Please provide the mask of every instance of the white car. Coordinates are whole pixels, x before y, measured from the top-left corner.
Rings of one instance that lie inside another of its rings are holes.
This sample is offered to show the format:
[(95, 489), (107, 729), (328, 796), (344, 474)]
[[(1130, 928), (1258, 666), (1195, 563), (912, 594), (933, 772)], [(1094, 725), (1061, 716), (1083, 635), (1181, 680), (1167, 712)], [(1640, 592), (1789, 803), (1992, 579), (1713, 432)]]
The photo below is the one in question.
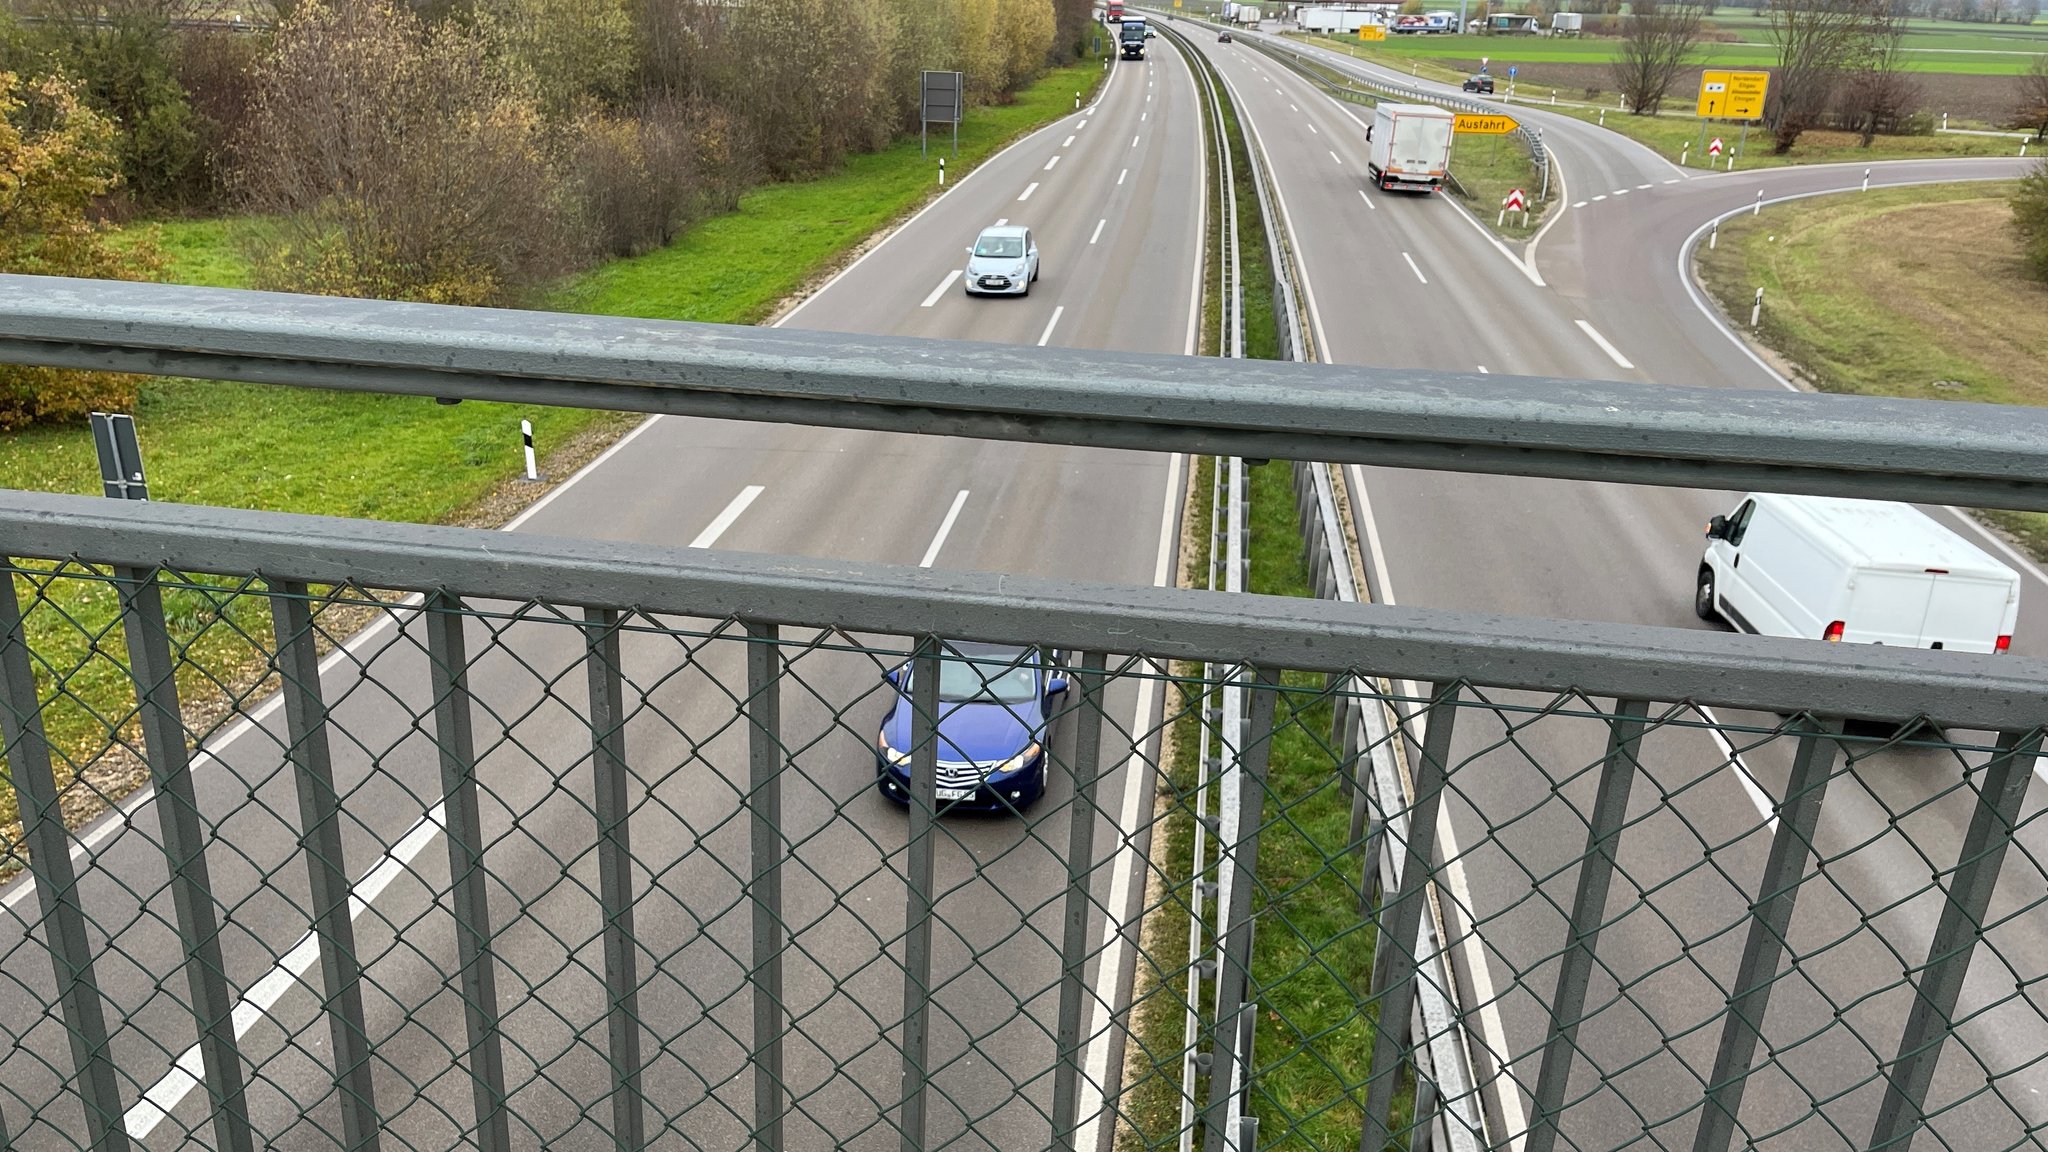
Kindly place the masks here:
[(965, 270), (963, 284), (967, 295), (1029, 295), (1030, 285), (1040, 276), (1039, 253), (1031, 232), (1027, 227), (1011, 225), (986, 228), (973, 246), (966, 249), (969, 257)]

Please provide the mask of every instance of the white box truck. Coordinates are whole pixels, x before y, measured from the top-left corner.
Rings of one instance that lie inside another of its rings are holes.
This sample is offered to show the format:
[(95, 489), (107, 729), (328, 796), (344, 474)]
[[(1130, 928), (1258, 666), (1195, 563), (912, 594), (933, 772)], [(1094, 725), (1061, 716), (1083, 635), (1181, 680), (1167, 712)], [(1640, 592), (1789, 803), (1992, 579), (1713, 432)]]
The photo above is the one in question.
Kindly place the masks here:
[(1447, 174), (1456, 115), (1442, 106), (1382, 102), (1375, 106), (1374, 119), (1367, 129), (1369, 173), (1382, 190), (1406, 189), (1433, 192), (1441, 186)]
[(1714, 517), (1707, 527), (1708, 544), (1698, 572), (1695, 610), (1703, 619), (1722, 619), (1740, 630), (1765, 635), (1979, 653), (2005, 653), (2018, 619), (2019, 578), (2011, 568), (1917, 509), (1905, 503), (1753, 493), (1728, 515)]
[(1251, 4), (1238, 4), (1230, 18), (1231, 22), (1247, 28), (1258, 28), (1261, 18), (1261, 11), (1259, 6)]
[(1579, 13), (1560, 12), (1552, 14), (1552, 35), (1580, 35), (1583, 31), (1583, 15)]

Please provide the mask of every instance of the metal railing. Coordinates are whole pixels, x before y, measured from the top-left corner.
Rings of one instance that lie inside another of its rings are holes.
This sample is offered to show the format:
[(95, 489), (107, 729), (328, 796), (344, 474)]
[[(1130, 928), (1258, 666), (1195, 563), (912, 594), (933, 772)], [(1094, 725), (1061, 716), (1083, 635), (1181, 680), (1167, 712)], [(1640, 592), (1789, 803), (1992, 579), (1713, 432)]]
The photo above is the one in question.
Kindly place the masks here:
[[(1247, 1091), (1259, 1146), (1381, 1147), (1422, 1137), (1400, 1085), (1442, 1043), (1470, 1051), (1469, 1085), (1431, 1064), (1445, 1126), (1481, 1148), (2025, 1147), (2039, 1123), (2042, 845), (2026, 792), (2048, 712), (2048, 666), (2035, 659), (1847, 647), (1695, 631), (921, 569), (13, 492), (0, 499), (0, 734), (23, 827), (7, 853), (25, 872), (0, 898), (0, 1112), (10, 1147), (393, 1147), (1093, 1147), (1117, 1128), (1143, 1148), (1177, 1144), (1185, 1054), (1126, 1040), (1130, 1013), (1187, 1011), (1186, 982), (1234, 982), (1262, 1015)], [(1177, 452), (1940, 500), (2039, 510), (2048, 505), (2048, 419), (2029, 410), (1005, 347), (0, 277), (0, 359), (440, 396), (485, 397)], [(1063, 661), (1048, 720), (998, 699), (1042, 745), (1043, 798), (1018, 814), (966, 820), (937, 797), (939, 762), (960, 754), (937, 697), (947, 643), (1031, 644)], [(1243, 668), (1248, 711), (1228, 852), (1244, 878), (1225, 911), (1223, 963), (1208, 973), (1141, 931), (1191, 908), (1192, 877), (1163, 863), (1206, 794), (1172, 746), (1218, 687), (1199, 667)], [(1418, 992), (1457, 971), (1452, 1018), (1415, 1017)], [(74, 834), (68, 825), (96, 796), (113, 812)], [(876, 786), (907, 758), (897, 802)]]

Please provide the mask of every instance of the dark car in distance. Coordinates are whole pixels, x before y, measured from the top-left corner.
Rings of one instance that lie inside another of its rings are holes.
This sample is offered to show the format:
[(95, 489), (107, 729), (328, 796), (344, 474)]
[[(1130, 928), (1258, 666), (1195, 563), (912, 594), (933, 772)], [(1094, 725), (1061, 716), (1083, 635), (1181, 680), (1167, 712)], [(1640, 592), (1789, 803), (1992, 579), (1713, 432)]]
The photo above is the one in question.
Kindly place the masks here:
[(1462, 89), (1466, 92), (1486, 94), (1493, 94), (1495, 90), (1494, 79), (1491, 75), (1482, 73), (1470, 76), (1463, 82)]

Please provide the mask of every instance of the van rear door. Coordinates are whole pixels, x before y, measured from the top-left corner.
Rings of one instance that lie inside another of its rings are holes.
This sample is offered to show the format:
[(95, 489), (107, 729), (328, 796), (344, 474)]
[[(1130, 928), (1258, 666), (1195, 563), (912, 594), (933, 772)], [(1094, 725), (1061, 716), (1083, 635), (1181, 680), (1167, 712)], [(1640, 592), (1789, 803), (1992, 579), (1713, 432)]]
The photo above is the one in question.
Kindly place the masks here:
[(2015, 590), (2009, 580), (1989, 574), (1973, 573), (1931, 574), (1932, 590), (1921, 629), (1920, 647), (1930, 647), (1939, 643), (1944, 649), (1988, 654), (1994, 650), (1997, 636), (2006, 630), (2007, 606)]
[(1853, 569), (1843, 638), (1845, 642), (1922, 648), (1921, 637), (1935, 578), (1932, 574), (1893, 569)]

